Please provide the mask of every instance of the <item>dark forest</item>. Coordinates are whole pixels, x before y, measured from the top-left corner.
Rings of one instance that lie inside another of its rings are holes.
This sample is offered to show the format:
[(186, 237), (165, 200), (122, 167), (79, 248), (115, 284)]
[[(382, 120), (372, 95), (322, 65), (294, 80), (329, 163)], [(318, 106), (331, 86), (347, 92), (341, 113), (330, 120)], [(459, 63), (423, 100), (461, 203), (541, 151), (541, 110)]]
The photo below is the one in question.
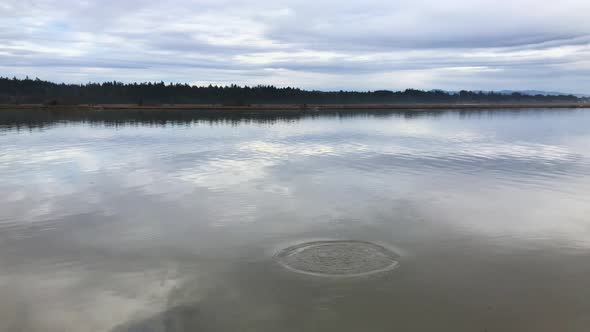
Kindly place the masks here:
[(194, 86), (186, 84), (167, 84), (163, 82), (131, 83), (112, 82), (80, 84), (60, 84), (38, 79), (0, 78), (0, 104), (35, 104), (58, 105), (93, 104), (130, 104), (141, 105), (176, 104), (216, 104), (237, 106), (255, 104), (378, 104), (447, 103), (451, 104), (466, 103), (571, 103), (588, 101), (573, 95), (545, 96), (516, 93), (481, 92), (463, 91), (453, 93), (437, 90), (426, 91), (411, 89), (400, 91), (379, 90), (362, 92), (350, 91), (311, 91), (288, 87), (282, 88), (264, 85), (250, 87), (233, 85), (225, 86)]

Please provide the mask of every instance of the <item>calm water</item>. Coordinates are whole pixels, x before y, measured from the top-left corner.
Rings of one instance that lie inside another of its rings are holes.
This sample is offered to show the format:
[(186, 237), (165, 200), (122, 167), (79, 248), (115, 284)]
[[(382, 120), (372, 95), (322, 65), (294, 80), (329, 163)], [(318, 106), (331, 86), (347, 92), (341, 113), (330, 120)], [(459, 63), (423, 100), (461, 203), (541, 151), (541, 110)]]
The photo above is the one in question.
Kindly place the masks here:
[[(72, 119), (58, 115), (23, 118), (7, 111), (0, 116), (0, 331), (91, 331), (124, 332), (186, 331), (490, 331), (588, 331), (590, 327), (590, 110), (502, 111), (365, 114), (350, 116), (233, 117), (225, 118), (186, 116), (176, 119), (144, 114), (138, 122), (126, 117), (90, 115)], [(325, 239), (367, 241), (393, 249), (400, 258), (396, 270), (353, 278), (328, 278), (295, 273), (276, 263), (274, 256), (279, 250), (300, 243)]]

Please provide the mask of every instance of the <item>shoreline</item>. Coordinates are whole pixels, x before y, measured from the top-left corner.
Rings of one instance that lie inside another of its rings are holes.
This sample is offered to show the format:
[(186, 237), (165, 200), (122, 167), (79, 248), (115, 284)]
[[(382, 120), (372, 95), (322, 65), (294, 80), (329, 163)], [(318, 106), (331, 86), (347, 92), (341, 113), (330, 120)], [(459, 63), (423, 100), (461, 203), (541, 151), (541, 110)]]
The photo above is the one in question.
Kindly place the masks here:
[(511, 103), (507, 104), (310, 104), (306, 105), (294, 104), (256, 104), (240, 106), (213, 104), (166, 104), (150, 105), (116, 104), (74, 105), (58, 105), (24, 104), (19, 105), (7, 104), (0, 104), (0, 110), (34, 110), (57, 111), (149, 111), (181, 110), (226, 111), (262, 111), (266, 112), (279, 111), (291, 111), (315, 113), (325, 111), (352, 111), (375, 110), (412, 110), (416, 111), (425, 110), (464, 110), (471, 109), (475, 110), (482, 109), (545, 109), (590, 108), (590, 103), (536, 103), (516, 104)]

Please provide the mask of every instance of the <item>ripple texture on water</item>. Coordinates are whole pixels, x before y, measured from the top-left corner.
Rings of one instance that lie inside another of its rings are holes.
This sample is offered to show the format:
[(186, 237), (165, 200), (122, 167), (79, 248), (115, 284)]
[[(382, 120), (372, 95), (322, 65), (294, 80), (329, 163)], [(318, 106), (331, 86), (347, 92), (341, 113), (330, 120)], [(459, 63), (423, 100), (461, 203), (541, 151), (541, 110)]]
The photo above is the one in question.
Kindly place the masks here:
[(318, 276), (347, 277), (363, 276), (388, 271), (396, 268), (399, 264), (398, 260), (398, 255), (383, 246), (367, 242), (359, 241), (319, 241), (315, 242), (310, 242), (289, 247), (283, 250), (276, 255), (276, 259), (281, 265), (290, 270), (295, 272)]

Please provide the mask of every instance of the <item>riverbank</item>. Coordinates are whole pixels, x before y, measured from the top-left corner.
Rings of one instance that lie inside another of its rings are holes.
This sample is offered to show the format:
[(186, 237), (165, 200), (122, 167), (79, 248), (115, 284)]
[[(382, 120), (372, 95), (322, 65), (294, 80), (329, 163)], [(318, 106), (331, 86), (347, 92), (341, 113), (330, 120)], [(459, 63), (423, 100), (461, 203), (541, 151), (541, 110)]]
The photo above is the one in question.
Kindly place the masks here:
[(318, 112), (327, 111), (388, 110), (444, 110), (461, 109), (465, 110), (470, 109), (531, 109), (540, 108), (544, 109), (575, 108), (590, 108), (590, 103), (540, 103), (514, 104), (509, 104), (320, 104), (314, 105), (284, 104), (227, 105), (211, 104), (174, 104), (149, 105), (115, 104), (79, 105), (57, 105), (23, 104), (19, 105), (9, 104), (0, 104), (0, 110), (41, 110), (72, 111), (99, 111), (118, 110), (143, 111), (156, 110), (160, 111), (165, 110), (200, 110), (241, 111), (263, 111), (267, 112), (278, 111)]

